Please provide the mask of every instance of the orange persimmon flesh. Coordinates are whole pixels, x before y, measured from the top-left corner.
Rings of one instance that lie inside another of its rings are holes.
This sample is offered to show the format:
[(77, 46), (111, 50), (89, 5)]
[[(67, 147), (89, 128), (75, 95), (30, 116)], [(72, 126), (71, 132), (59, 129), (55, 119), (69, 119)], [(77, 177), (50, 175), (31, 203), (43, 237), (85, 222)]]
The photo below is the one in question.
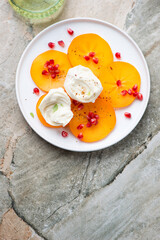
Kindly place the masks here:
[[(46, 92), (47, 92), (51, 89), (56, 88), (63, 87), (65, 78), (69, 68), (71, 67), (70, 63), (68, 59), (67, 54), (54, 50), (49, 50), (37, 56), (34, 60), (32, 64), (30, 72), (31, 74), (31, 76), (36, 85), (42, 90)], [(42, 75), (42, 71), (44, 70), (48, 70), (44, 67), (44, 65), (48, 60), (52, 59), (54, 60), (54, 64), (59, 64), (59, 68), (60, 72), (61, 73), (57, 74), (56, 78), (52, 79), (50, 73), (48, 76), (44, 75)]]
[[(102, 70), (100, 75), (99, 78), (103, 87), (103, 90), (100, 96), (101, 98), (106, 99), (110, 102), (112, 106), (117, 108), (124, 107), (125, 107), (131, 104), (135, 99), (134, 95), (129, 95), (128, 93), (124, 96), (120, 93), (124, 90), (127, 90), (132, 89), (135, 84), (137, 84), (138, 88), (137, 87), (137, 92), (139, 92), (141, 83), (141, 80), (140, 75), (136, 68), (132, 65), (128, 63), (124, 62), (113, 62)], [(117, 81), (121, 82), (119, 83), (121, 84), (117, 84)]]
[[(110, 47), (108, 43), (102, 38), (99, 35), (91, 33), (90, 34), (86, 34), (80, 35), (73, 39), (68, 49), (68, 56), (72, 66), (75, 67), (73, 66), (81, 65), (90, 68), (97, 77), (98, 77), (102, 67), (106, 66), (112, 62), (113, 62), (113, 55)], [(90, 58), (90, 60), (85, 60), (84, 56), (88, 56), (90, 52), (94, 52), (95, 54), (94, 58), (98, 58), (98, 62), (97, 64), (93, 62), (93, 58)]]
[[(83, 109), (79, 110), (77, 106), (72, 105), (72, 110), (74, 114), (74, 115), (69, 124), (70, 129), (73, 134), (73, 135), (77, 137), (79, 133), (83, 133), (83, 139), (82, 137), (81, 141), (88, 142), (94, 142), (100, 140), (104, 138), (112, 131), (115, 126), (116, 122), (116, 119), (115, 112), (112, 106), (106, 100), (98, 98), (95, 102), (96, 103), (85, 103)], [(99, 115), (98, 124), (96, 125), (92, 125), (91, 127), (87, 127), (86, 125), (88, 121), (87, 116), (89, 112), (92, 112)], [(81, 124), (85, 124), (83, 128), (79, 130), (79, 129), (76, 128)]]
[(44, 126), (52, 128), (56, 128), (61, 127), (61, 126), (56, 127), (58, 126), (53, 126), (47, 123), (42, 115), (40, 111), (39, 106), (43, 99), (47, 94), (45, 94), (41, 96), (38, 101), (36, 107), (36, 112), (38, 117), (40, 121)]

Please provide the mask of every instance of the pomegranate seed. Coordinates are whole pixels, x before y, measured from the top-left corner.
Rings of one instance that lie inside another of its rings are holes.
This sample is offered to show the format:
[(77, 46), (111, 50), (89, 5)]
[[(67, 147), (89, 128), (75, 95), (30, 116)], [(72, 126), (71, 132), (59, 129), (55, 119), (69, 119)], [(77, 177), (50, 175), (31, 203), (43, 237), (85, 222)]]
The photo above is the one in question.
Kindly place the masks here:
[(74, 100), (72, 101), (75, 106), (79, 104), (80, 103), (76, 100)]
[(84, 58), (86, 61), (90, 60), (90, 57), (88, 56), (84, 56)]
[(51, 76), (52, 79), (56, 78), (56, 73), (52, 73)]
[(135, 84), (132, 89), (134, 91), (136, 91), (138, 87), (138, 86), (139, 85)]
[(116, 85), (117, 83), (118, 88), (119, 87), (123, 84), (121, 84), (121, 80), (117, 80)]
[(42, 75), (49, 75), (49, 73), (45, 70), (43, 70), (42, 73)]
[(91, 127), (91, 123), (89, 121), (86, 125), (87, 127)]
[(78, 129), (82, 129), (84, 126), (84, 124), (80, 124), (77, 128)]
[(117, 53), (116, 51), (115, 56), (117, 59), (121, 59), (121, 55), (118, 51)]
[(136, 97), (137, 97), (138, 93), (139, 92), (133, 92), (133, 96)]
[(97, 114), (96, 114), (93, 116), (97, 119), (99, 119), (99, 115)]
[(39, 95), (40, 92), (38, 88), (35, 87), (33, 90), (33, 93), (37, 95)]
[(60, 72), (60, 70), (58, 69), (54, 71), (56, 72), (54, 73), (59, 74)]
[(70, 35), (73, 35), (74, 31), (70, 28), (67, 29), (67, 30)]
[(77, 137), (80, 139), (82, 139), (83, 138), (83, 134), (81, 133), (79, 133)]
[(87, 114), (87, 118), (89, 122), (91, 119)]
[(53, 65), (54, 64), (54, 60), (52, 59), (50, 59), (49, 63)]
[(123, 90), (122, 92), (121, 90), (121, 95), (124, 96), (128, 93), (127, 90)]
[(63, 40), (59, 40), (61, 41), (58, 41), (58, 44), (62, 47), (66, 46), (65, 45), (64, 41)]
[(128, 89), (128, 94), (131, 95), (132, 95), (132, 89)]
[(95, 56), (95, 52), (90, 52), (89, 55), (91, 58)]
[(90, 123), (95, 125), (97, 121), (97, 119), (96, 118), (92, 118), (90, 121)]
[(140, 93), (137, 94), (137, 99), (141, 101), (143, 100), (143, 95)]
[(98, 123), (98, 119), (96, 119), (96, 121), (95, 125), (99, 124)]
[(48, 66), (48, 70), (50, 73), (54, 73), (54, 67), (51, 65)]
[(50, 65), (50, 61), (46, 61), (46, 64), (45, 62), (44, 67), (48, 67)]
[(62, 131), (62, 135), (63, 137), (67, 137), (68, 135), (69, 134), (65, 131)]
[(93, 112), (89, 112), (88, 116), (91, 118), (94, 118), (94, 113)]
[(55, 64), (57, 65), (54, 65), (53, 69), (54, 67), (54, 70), (57, 70), (59, 68), (59, 64)]
[(81, 102), (78, 106), (78, 110), (82, 110), (84, 107), (84, 106)]
[(131, 113), (126, 112), (124, 113), (125, 117), (130, 118), (131, 118)]
[(93, 62), (96, 64), (98, 64), (99, 59), (94, 57), (93, 58)]
[(48, 45), (50, 48), (54, 48), (55, 46), (56, 45), (52, 42), (49, 42)]

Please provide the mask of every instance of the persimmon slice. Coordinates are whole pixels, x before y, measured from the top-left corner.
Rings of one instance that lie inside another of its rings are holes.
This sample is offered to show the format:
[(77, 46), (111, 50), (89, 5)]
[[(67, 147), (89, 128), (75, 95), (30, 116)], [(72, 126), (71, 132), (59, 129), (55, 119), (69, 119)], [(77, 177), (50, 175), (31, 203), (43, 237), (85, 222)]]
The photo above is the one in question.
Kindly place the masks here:
[[(72, 105), (72, 110), (74, 114), (74, 115), (69, 124), (70, 129), (73, 134), (73, 135), (77, 137), (79, 133), (83, 133), (83, 139), (82, 137), (81, 141), (88, 142), (94, 142), (102, 139), (106, 137), (113, 129), (116, 123), (116, 119), (115, 112), (112, 106), (106, 100), (98, 98), (95, 102), (96, 103), (85, 103), (83, 109), (79, 110), (78, 111), (78, 106), (76, 106)], [(87, 116), (89, 112), (92, 112), (99, 115), (98, 124), (96, 125), (92, 125), (91, 127), (87, 127), (86, 125), (88, 122)], [(85, 125), (82, 129), (77, 129), (77, 127), (81, 124)]]
[[(71, 67), (70, 63), (66, 54), (62, 52), (54, 50), (49, 50), (37, 56), (34, 60), (32, 64), (30, 74), (31, 72), (31, 76), (36, 85), (42, 90), (46, 92), (47, 92), (51, 89), (56, 88), (63, 87), (65, 78), (69, 68)], [(52, 59), (54, 60), (54, 64), (59, 64), (59, 67), (60, 73), (56, 75), (57, 76), (53, 79), (52, 80), (51, 74), (47, 75), (42, 75), (42, 71), (44, 70), (48, 70), (44, 67), (44, 65), (48, 60)]]
[(99, 78), (102, 84), (103, 88), (103, 90), (100, 96), (101, 97), (106, 99), (110, 101), (111, 105), (116, 108), (125, 107), (131, 104), (135, 99), (135, 97), (131, 94), (130, 96), (128, 93), (124, 96), (122, 95), (122, 91), (132, 89), (135, 84), (137, 84), (138, 88), (137, 87), (137, 92), (139, 92), (141, 83), (141, 80), (140, 75), (136, 68), (132, 65), (128, 63), (124, 62), (113, 62), (101, 71)]
[[(86, 34), (80, 35), (73, 39), (68, 49), (68, 56), (72, 66), (82, 65), (83, 66), (90, 68), (97, 77), (99, 76), (99, 72), (101, 71), (102, 66), (105, 66), (113, 62), (113, 55), (110, 47), (108, 43), (102, 38), (98, 35), (97, 34), (89, 33), (90, 34)], [(94, 60), (91, 56), (88, 61), (83, 57), (85, 56), (89, 56), (89, 53), (93, 53), (91, 52), (95, 53), (94, 58), (97, 59), (98, 57), (98, 61), (97, 65), (93, 60)]]
[(36, 107), (36, 112), (39, 119), (42, 124), (47, 127), (54, 128), (58, 128), (62, 126), (53, 126), (47, 123), (42, 115), (40, 111), (39, 106), (41, 102), (46, 95), (47, 94), (45, 94), (41, 96), (38, 101)]

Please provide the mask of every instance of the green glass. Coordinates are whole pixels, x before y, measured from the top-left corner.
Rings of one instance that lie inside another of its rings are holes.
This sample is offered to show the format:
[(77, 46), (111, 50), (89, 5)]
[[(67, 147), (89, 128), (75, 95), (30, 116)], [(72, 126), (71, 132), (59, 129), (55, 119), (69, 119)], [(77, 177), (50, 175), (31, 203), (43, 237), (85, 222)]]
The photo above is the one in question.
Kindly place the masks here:
[(28, 19), (45, 19), (51, 17), (52, 19), (57, 17), (60, 13), (63, 8), (65, 1), (66, 0), (9, 0), (9, 2), (15, 11), (18, 13), (22, 16)]

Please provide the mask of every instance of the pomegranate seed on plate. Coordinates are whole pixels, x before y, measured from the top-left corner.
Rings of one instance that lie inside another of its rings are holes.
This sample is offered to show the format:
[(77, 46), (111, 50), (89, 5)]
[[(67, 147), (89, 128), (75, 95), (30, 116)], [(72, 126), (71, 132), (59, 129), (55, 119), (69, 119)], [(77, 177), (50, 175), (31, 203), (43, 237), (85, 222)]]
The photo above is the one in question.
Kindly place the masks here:
[(92, 118), (90, 121), (90, 123), (95, 125), (97, 121), (97, 119), (96, 118)]
[(45, 70), (43, 70), (42, 73), (42, 75), (49, 75), (49, 73)]
[(91, 123), (89, 121), (86, 125), (87, 127), (91, 127)]
[(75, 106), (79, 104), (80, 103), (76, 100), (74, 100), (72, 101)]
[(44, 67), (48, 67), (50, 65), (50, 61), (46, 61), (46, 64), (45, 62)]
[(93, 58), (93, 62), (96, 64), (98, 64), (99, 59), (94, 57)]
[(84, 56), (84, 58), (86, 61), (90, 60), (90, 57), (88, 56)]
[(35, 87), (33, 90), (33, 93), (37, 95), (39, 95), (40, 92), (38, 88)]
[(67, 29), (67, 30), (70, 35), (73, 35), (74, 31), (70, 28)]
[(62, 135), (63, 137), (67, 137), (68, 135), (69, 134), (65, 131), (62, 131)]
[(78, 106), (78, 110), (82, 110), (84, 107), (84, 106), (81, 102)]
[(138, 93), (139, 92), (133, 92), (133, 96), (136, 97), (137, 97)]
[(49, 42), (48, 45), (50, 48), (54, 48), (55, 46), (56, 45), (52, 42)]
[(132, 95), (132, 89), (128, 89), (128, 94), (131, 95)]
[(50, 59), (49, 63), (52, 64), (54, 64), (54, 60), (52, 59)]
[(59, 40), (61, 41), (58, 41), (58, 44), (62, 47), (66, 46), (65, 45), (64, 41), (63, 40)]
[(81, 133), (79, 133), (77, 137), (80, 139), (82, 139), (83, 138), (83, 134)]
[(116, 51), (115, 56), (117, 59), (121, 59), (121, 55), (118, 51), (117, 53)]
[(128, 93), (127, 90), (123, 90), (122, 92), (121, 90), (121, 95), (124, 96)]
[(117, 84), (118, 87), (122, 85), (121, 82), (121, 80), (117, 80), (116, 84)]
[(51, 76), (52, 79), (56, 78), (56, 73), (52, 73)]
[(94, 57), (95, 56), (95, 52), (90, 52), (89, 55), (90, 57)]
[(84, 126), (84, 124), (80, 124), (77, 128), (78, 129), (82, 129)]
[(131, 113), (126, 112), (124, 113), (125, 117), (130, 118), (131, 118)]
[(132, 89), (134, 91), (136, 91), (138, 87), (138, 86), (139, 85), (135, 84)]
[(54, 67), (54, 70), (57, 70), (59, 68), (59, 64), (55, 64), (57, 65), (54, 65), (53, 69)]
[(140, 93), (137, 94), (137, 99), (141, 101), (143, 100), (143, 95)]

